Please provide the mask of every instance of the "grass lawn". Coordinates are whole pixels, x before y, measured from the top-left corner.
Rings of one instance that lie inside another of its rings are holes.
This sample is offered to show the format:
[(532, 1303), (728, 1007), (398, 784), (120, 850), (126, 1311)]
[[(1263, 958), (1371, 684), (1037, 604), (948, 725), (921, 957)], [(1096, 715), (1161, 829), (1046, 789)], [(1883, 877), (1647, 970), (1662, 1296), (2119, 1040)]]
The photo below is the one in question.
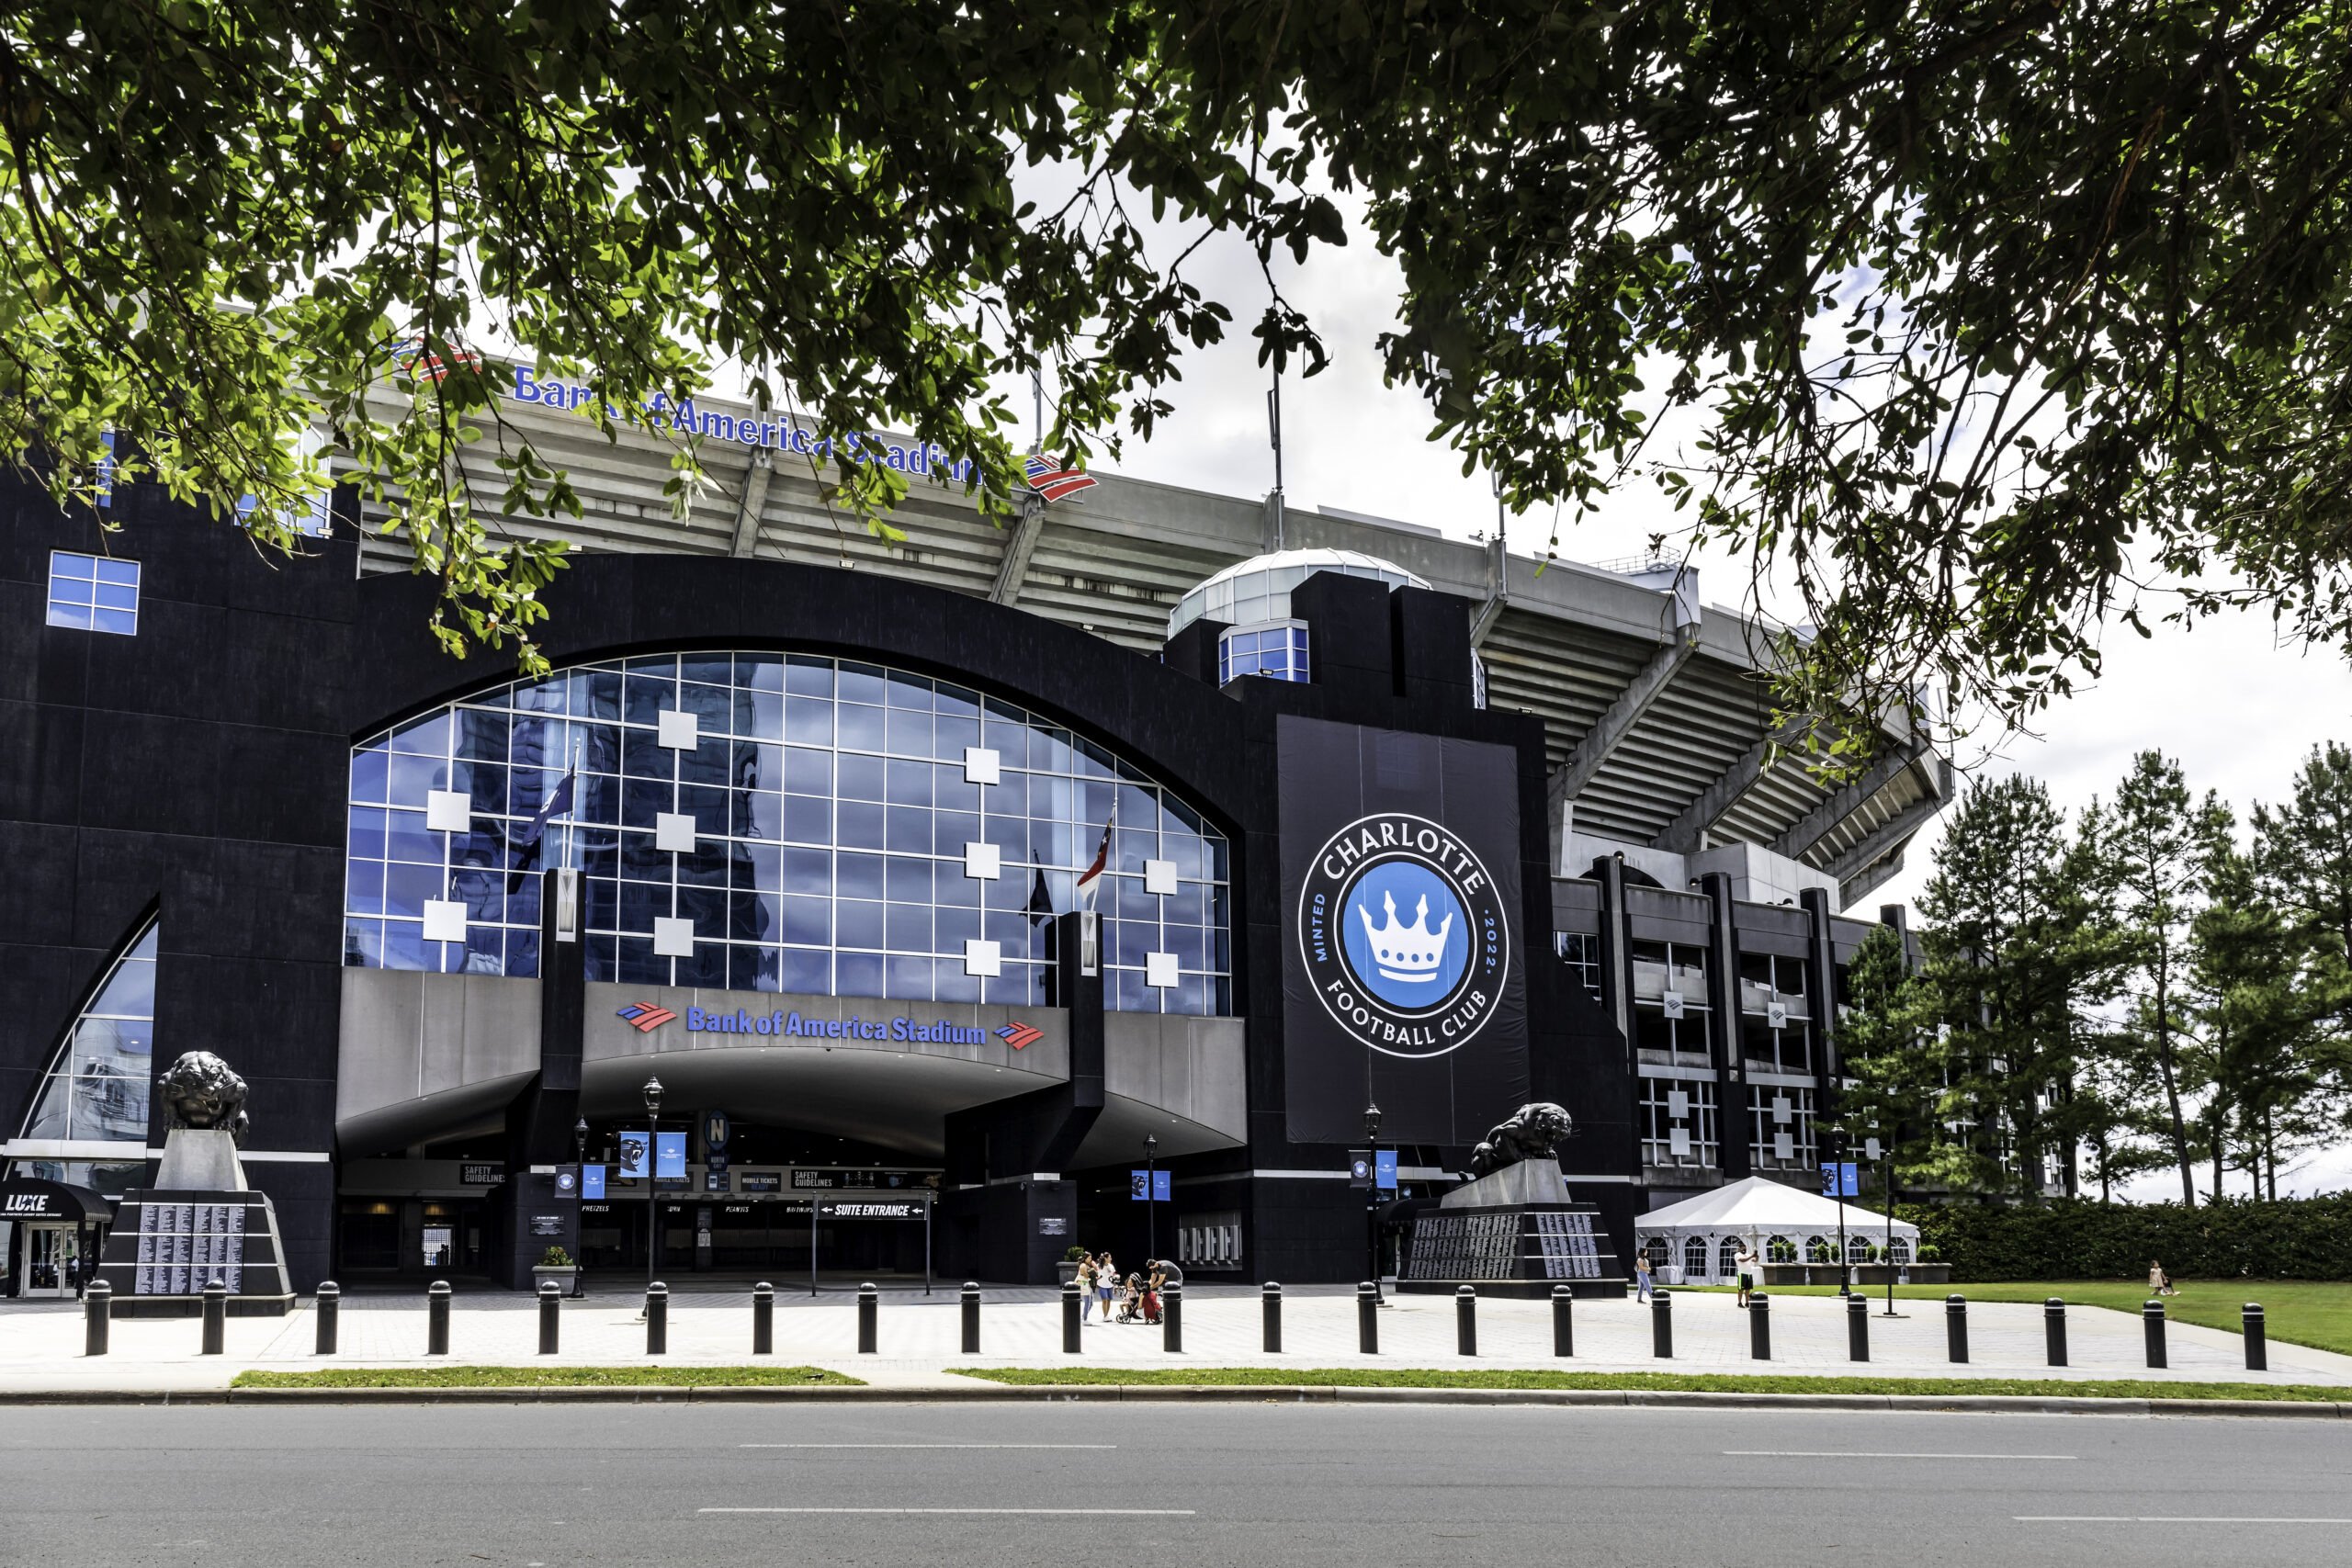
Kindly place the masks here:
[(862, 1380), (809, 1366), (734, 1366), (511, 1367), (455, 1365), (443, 1367), (385, 1369), (350, 1368), (296, 1372), (249, 1371), (239, 1373), (231, 1386), (242, 1388), (453, 1388), (616, 1386), (735, 1386), (820, 1383), (863, 1386)]
[(2032, 1379), (1951, 1379), (1650, 1373), (1611, 1373), (1507, 1370), (1212, 1368), (1138, 1369), (1060, 1367), (1041, 1369), (955, 1369), (960, 1375), (1021, 1386), (1080, 1384), (1644, 1390), (1698, 1392), (2057, 1396), (2088, 1398), (2253, 1399), (2282, 1401), (2334, 1401), (2346, 1399), (2352, 1390), (2316, 1386), (2115, 1380), (2086, 1382)]
[[(2167, 1318), (2237, 1333), (2241, 1328), (2240, 1308), (2247, 1302), (2259, 1301), (2264, 1307), (2267, 1337), (2352, 1355), (2352, 1284), (2330, 1280), (2176, 1280), (2178, 1295), (2164, 1298)], [(1940, 1286), (1895, 1286), (1896, 1297), (1939, 1301), (1954, 1292), (1975, 1301), (2041, 1303), (2054, 1294), (2073, 1304), (2104, 1306), (2136, 1315), (2149, 1296), (2144, 1280), (2120, 1280), (1969, 1282)], [(1835, 1286), (1772, 1287), (1768, 1294), (1835, 1295)], [(1883, 1285), (1869, 1292), (1873, 1296), (1883, 1295)]]

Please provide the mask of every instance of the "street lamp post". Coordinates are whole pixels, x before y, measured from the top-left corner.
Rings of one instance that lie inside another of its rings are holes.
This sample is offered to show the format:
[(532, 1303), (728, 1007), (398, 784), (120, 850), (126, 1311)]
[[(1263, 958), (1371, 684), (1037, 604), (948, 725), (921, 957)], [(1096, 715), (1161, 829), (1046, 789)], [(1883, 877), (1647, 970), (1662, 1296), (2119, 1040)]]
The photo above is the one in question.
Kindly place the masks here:
[(1146, 1193), (1148, 1227), (1148, 1242), (1146, 1262), (1147, 1275), (1157, 1261), (1156, 1227), (1156, 1135), (1148, 1134), (1146, 1138), (1147, 1166)]
[(1381, 1290), (1377, 1218), (1381, 1190), (1377, 1186), (1378, 1165), (1377, 1136), (1383, 1115), (1375, 1102), (1368, 1101), (1364, 1115), (1366, 1153), (1373, 1165), (1373, 1180), (1367, 1201), (1367, 1242), (1370, 1272), (1368, 1277), (1373, 1284), (1375, 1302), (1385, 1304)]
[[(585, 1186), (584, 1177), (585, 1147), (590, 1130), (583, 1117), (575, 1122), (575, 1179), (581, 1184), (575, 1191), (575, 1201), (584, 1197)], [(584, 1263), (580, 1257), (574, 1257), (574, 1281), (573, 1299), (584, 1299)], [(578, 1238), (575, 1233), (575, 1246)]]
[(658, 1113), (664, 1091), (657, 1077), (649, 1077), (642, 1092), (649, 1117), (648, 1147), (646, 1151), (646, 1175), (649, 1207), (647, 1280), (649, 1289), (654, 1281), (658, 1239)]

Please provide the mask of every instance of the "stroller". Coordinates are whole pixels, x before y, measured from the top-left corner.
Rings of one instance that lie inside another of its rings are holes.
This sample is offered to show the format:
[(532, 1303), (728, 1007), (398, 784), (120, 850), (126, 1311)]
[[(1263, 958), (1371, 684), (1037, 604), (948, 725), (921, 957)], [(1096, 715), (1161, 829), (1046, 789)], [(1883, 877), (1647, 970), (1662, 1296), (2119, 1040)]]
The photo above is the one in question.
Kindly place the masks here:
[(1137, 1276), (1131, 1274), (1126, 1277), (1120, 1293), (1116, 1321), (1122, 1323), (1140, 1322), (1144, 1293)]

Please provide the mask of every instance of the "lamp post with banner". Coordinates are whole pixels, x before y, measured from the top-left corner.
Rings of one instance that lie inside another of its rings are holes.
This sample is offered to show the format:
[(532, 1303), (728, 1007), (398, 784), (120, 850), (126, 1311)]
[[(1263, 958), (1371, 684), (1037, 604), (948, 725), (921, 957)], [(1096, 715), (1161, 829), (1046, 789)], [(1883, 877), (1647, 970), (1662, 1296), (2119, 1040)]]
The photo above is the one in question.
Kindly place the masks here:
[(656, 1176), (659, 1161), (658, 1115), (664, 1091), (657, 1077), (650, 1076), (642, 1089), (643, 1100), (649, 1114), (648, 1144), (645, 1153), (644, 1173), (647, 1184), (649, 1225), (648, 1234), (647, 1280), (649, 1288), (654, 1281), (658, 1244), (658, 1182)]
[(1854, 1168), (1843, 1159), (1847, 1147), (1847, 1135), (1841, 1127), (1833, 1127), (1823, 1130), (1819, 1150), (1826, 1157), (1822, 1164), (1823, 1195), (1836, 1198), (1838, 1207), (1838, 1253), (1837, 1261), (1839, 1272), (1839, 1294), (1842, 1298), (1851, 1294), (1845, 1223), (1845, 1199), (1855, 1194)]
[(1157, 1262), (1156, 1224), (1158, 1192), (1158, 1180), (1156, 1169), (1157, 1135), (1148, 1134), (1145, 1142), (1147, 1156), (1147, 1205), (1148, 1240), (1146, 1262), (1147, 1271)]
[[(586, 1171), (585, 1150), (590, 1130), (583, 1117), (576, 1120), (574, 1131), (575, 1142), (575, 1168), (578, 1172), (579, 1190), (574, 1196), (584, 1200), (586, 1186)], [(584, 1299), (584, 1245), (574, 1257), (572, 1299)]]
[(1375, 1301), (1386, 1304), (1381, 1290), (1378, 1231), (1378, 1213), (1381, 1197), (1378, 1177), (1379, 1152), (1376, 1140), (1384, 1114), (1375, 1102), (1368, 1100), (1364, 1114), (1365, 1157), (1367, 1162), (1367, 1238), (1369, 1264), (1369, 1279), (1373, 1284)]

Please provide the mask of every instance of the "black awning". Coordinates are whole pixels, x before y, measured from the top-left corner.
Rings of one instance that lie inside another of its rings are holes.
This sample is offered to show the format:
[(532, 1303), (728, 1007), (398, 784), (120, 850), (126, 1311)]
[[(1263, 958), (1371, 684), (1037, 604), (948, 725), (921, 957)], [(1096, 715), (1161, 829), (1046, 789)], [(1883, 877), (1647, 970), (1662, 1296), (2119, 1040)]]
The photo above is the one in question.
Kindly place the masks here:
[(101, 1193), (88, 1188), (36, 1178), (19, 1176), (0, 1183), (0, 1221), (38, 1220), (112, 1223), (113, 1208)]

